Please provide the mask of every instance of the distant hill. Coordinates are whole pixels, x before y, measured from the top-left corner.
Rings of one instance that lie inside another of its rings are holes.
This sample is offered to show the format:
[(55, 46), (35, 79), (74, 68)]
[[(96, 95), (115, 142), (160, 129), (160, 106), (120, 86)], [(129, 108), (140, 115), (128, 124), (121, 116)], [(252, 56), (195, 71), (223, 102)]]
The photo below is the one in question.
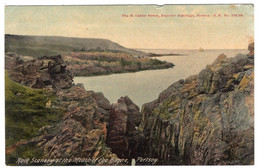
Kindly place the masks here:
[(145, 54), (144, 52), (138, 51), (131, 49), (126, 48), (116, 43), (106, 39), (90, 38), (76, 38), (70, 37), (48, 36), (39, 36), (19, 35), (15, 35), (5, 34), (5, 52), (14, 52), (20, 55), (37, 57), (39, 56), (48, 55), (61, 54), (65, 52), (80, 51), (106, 51), (121, 52), (125, 52), (130, 54), (134, 56), (144, 56)]

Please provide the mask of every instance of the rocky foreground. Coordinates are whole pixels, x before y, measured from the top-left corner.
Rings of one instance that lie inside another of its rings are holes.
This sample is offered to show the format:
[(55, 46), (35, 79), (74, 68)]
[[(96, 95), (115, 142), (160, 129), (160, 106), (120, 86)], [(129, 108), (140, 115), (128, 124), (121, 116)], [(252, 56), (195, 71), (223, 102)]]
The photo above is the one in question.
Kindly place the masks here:
[(146, 156), (151, 157), (155, 157), (159, 159), (159, 164), (188, 165), (249, 165), (254, 164), (254, 61), (253, 48), (248, 49), (252, 51), (247, 55), (239, 55), (233, 58), (227, 58), (224, 54), (220, 55), (214, 63), (208, 66), (197, 75), (177, 82), (173, 84), (159, 95), (158, 99), (144, 105), (142, 111), (142, 120), (141, 129), (146, 139)]
[[(43, 114), (48, 109), (63, 110), (63, 114), (57, 123), (43, 125), (32, 137), (22, 138), (6, 146), (7, 165), (130, 165), (132, 159), (136, 158), (136, 164), (145, 165), (151, 164), (166, 165), (249, 165), (254, 164), (254, 47), (249, 45), (250, 55), (239, 55), (233, 58), (228, 58), (224, 55), (220, 55), (214, 63), (208, 66), (198, 75), (176, 82), (160, 94), (158, 98), (152, 102), (144, 104), (141, 111), (128, 97), (121, 97), (117, 103), (112, 104), (100, 93), (85, 90), (81, 85), (72, 85), (73, 75), (66, 68), (63, 61), (59, 56), (53, 57), (43, 57), (25, 63), (13, 58), (16, 62), (8, 64), (8, 72), (11, 79), (21, 84), (18, 88), (27, 86), (44, 90), (54, 98), (46, 100), (45, 105), (42, 109)], [(24, 93), (19, 89), (9, 89), (16, 99), (22, 98)]]

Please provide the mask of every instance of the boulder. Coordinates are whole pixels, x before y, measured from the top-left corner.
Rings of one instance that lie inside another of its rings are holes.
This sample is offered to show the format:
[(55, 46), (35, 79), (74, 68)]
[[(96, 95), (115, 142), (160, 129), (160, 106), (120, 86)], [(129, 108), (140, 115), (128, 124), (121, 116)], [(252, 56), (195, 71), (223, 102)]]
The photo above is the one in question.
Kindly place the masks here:
[(95, 101), (96, 99), (96, 101), (100, 107), (106, 110), (110, 110), (111, 108), (111, 106), (109, 100), (105, 97), (104, 96), (102, 92), (97, 92), (97, 93), (93, 91), (88, 91), (88, 94), (89, 92)]

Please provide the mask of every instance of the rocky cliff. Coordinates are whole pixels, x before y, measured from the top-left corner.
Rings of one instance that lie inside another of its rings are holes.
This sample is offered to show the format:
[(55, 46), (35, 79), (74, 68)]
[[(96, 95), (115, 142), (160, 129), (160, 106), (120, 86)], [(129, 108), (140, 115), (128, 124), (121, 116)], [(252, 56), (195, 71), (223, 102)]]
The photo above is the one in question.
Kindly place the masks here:
[[(107, 132), (107, 128), (109, 121), (109, 112), (111, 108), (110, 102), (104, 97), (102, 93), (96, 93), (92, 91), (87, 91), (80, 85), (73, 85), (70, 73), (66, 70), (66, 66), (62, 64), (62, 60), (60, 56), (53, 57), (42, 57), (35, 60), (19, 63), (8, 70), (9, 74), (13, 80), (34, 88), (44, 88), (42, 89), (32, 89), (14, 82), (7, 78), (6, 95), (6, 103), (7, 107), (6, 114), (7, 126), (6, 124), (7, 131), (23, 130), (23, 128), (34, 130), (43, 125), (40, 129), (33, 132), (28, 131), (27, 136), (17, 136), (12, 134), (12, 132), (7, 132), (7, 142), (11, 142), (6, 146), (7, 161), (5, 162), (9, 165), (90, 165), (115, 165), (122, 164), (116, 155), (112, 153), (106, 144)], [(59, 111), (59, 118), (55, 118), (55, 122), (51, 122), (57, 115), (50, 114), (48, 111)], [(21, 128), (14, 128), (15, 122), (20, 124)], [(22, 109), (23, 113), (16, 113), (17, 109)], [(33, 105), (30, 110), (29, 104)], [(45, 117), (49, 120), (45, 122)], [(24, 161), (29, 158), (29, 162)], [(24, 109), (25, 106), (29, 109)], [(22, 120), (19, 118), (23, 116)]]
[[(224, 54), (220, 55), (214, 63), (208, 66), (197, 75), (179, 81), (173, 84), (159, 95), (158, 99), (143, 105), (141, 112), (129, 97), (121, 97), (117, 103), (112, 104), (100, 93), (85, 90), (81, 85), (73, 85), (71, 73), (67, 70), (60, 56), (38, 58), (24, 62), (14, 55), (9, 58), (9, 62), (6, 67), (11, 78), (19, 83), (10, 82), (6, 88), (6, 103), (7, 107), (6, 116), (6, 123), (13, 121), (27, 128), (33, 127), (33, 134), (27, 131), (28, 136), (19, 136), (19, 139), (7, 132), (7, 139), (11, 139), (6, 147), (7, 165), (129, 165), (132, 158), (136, 158), (136, 164), (146, 164), (173, 165), (233, 165), (254, 164), (254, 44), (249, 45), (250, 54), (246, 55), (239, 55), (233, 58), (227, 58)], [(51, 112), (58, 113), (52, 116)], [(18, 130), (21, 128), (14, 127), (12, 128)], [(33, 89), (25, 86), (37, 88)]]
[(253, 45), (249, 45), (250, 54), (246, 55), (238, 55), (233, 58), (227, 58), (224, 54), (220, 55), (214, 63), (208, 66), (197, 75), (179, 81), (173, 84), (167, 89), (160, 94), (158, 98), (152, 102), (144, 104), (142, 108), (142, 122), (140, 128), (145, 135), (146, 151), (144, 155), (148, 157), (154, 157), (159, 159), (159, 164), (186, 165), (233, 165), (254, 164), (254, 64)]
[(143, 134), (138, 130), (138, 127), (141, 121), (141, 114), (138, 106), (134, 104), (130, 98), (126, 96), (127, 97), (121, 97), (118, 101), (117, 103), (112, 104), (110, 114), (110, 120), (108, 130), (108, 136), (107, 143), (108, 145), (117, 156), (121, 158), (126, 158), (128, 159), (135, 158), (142, 155), (141, 153), (142, 153), (144, 138)]
[(10, 60), (8, 65), (7, 61), (6, 63), (6, 67), (9, 71), (10, 78), (17, 82), (33, 88), (42, 88), (51, 87), (55, 89), (63, 89), (71, 87), (73, 85), (71, 85), (73, 81), (73, 76), (71, 72), (67, 70), (63, 60), (60, 55), (54, 56), (47, 56), (39, 57), (39, 58), (24, 62), (18, 56), (14, 55), (6, 55), (6, 60)]

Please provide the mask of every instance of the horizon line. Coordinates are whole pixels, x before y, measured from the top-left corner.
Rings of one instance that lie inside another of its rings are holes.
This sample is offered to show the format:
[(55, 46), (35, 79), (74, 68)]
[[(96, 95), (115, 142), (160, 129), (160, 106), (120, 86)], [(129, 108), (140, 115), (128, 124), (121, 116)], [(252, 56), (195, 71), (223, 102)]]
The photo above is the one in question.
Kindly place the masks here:
[[(179, 49), (173, 48), (131, 48), (129, 49), (140, 50), (199, 50), (199, 48), (177, 48)], [(202, 48), (205, 50), (249, 50), (246, 48), (212, 48), (206, 49), (208, 48)]]

